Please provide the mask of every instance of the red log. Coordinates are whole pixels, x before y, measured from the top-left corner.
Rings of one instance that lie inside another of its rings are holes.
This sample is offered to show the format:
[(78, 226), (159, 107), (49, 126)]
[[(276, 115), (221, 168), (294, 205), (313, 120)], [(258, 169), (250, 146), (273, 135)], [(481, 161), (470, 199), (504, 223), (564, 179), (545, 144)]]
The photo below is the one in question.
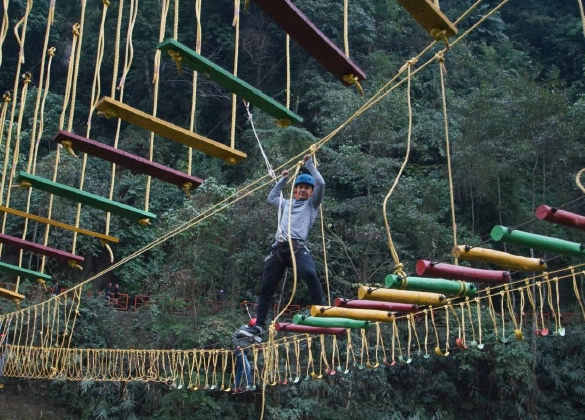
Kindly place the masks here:
[(284, 323), (276, 322), (275, 327), (277, 331), (299, 333), (320, 334), (339, 335), (344, 333), (347, 330), (344, 328), (337, 328), (317, 327), (301, 325), (290, 323)]
[(414, 304), (410, 304), (378, 301), (364, 300), (355, 299), (349, 300), (342, 298), (336, 298), (334, 302), (334, 306), (358, 309), (368, 309), (385, 311), (390, 312), (418, 312), (418, 305)]
[(425, 260), (419, 260), (416, 265), (416, 269), (417, 275), (434, 278), (440, 278), (454, 280), (459, 280), (483, 282), (487, 283), (502, 284), (510, 281), (510, 274), (508, 271), (486, 270), (459, 266), (443, 263), (435, 263)]
[(3, 234), (0, 234), (0, 242), (5, 244), (14, 246), (24, 250), (28, 251), (66, 262), (73, 260), (77, 263), (80, 263), (84, 261), (84, 257), (67, 252), (52, 248), (39, 244)]
[(540, 205), (536, 211), (536, 217), (541, 220), (549, 221), (549, 222), (576, 229), (583, 231), (585, 231), (585, 216), (558, 209), (545, 205)]

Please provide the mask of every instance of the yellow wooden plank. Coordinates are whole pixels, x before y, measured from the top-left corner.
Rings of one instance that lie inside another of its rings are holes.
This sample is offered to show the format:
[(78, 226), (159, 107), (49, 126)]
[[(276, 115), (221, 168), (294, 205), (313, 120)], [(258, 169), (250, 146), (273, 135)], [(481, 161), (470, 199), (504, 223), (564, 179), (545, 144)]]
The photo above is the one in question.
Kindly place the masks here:
[(63, 223), (50, 219), (28, 213), (24, 212), (11, 208), (0, 206), (0, 212), (4, 212), (50, 225), (71, 231), (81, 234), (98, 238), (108, 242), (119, 243), (119, 238), (114, 237), (99, 233), (87, 230)]
[(432, 36), (436, 39), (441, 39), (440, 32), (444, 30), (447, 38), (456, 35), (458, 31), (451, 21), (446, 17), (434, 3), (432, 0), (397, 0), (400, 5)]
[(228, 164), (235, 164), (246, 158), (246, 154), (221, 143), (214, 141), (195, 133), (148, 114), (108, 97), (104, 97), (96, 104), (96, 109), (107, 118), (118, 118), (137, 126), (145, 129), (161, 136), (198, 150), (210, 156), (224, 160)]
[(24, 299), (26, 297), (25, 296), (16, 292), (7, 289), (1, 288), (0, 289), (0, 298), (4, 298), (12, 301), (16, 303), (17, 303)]

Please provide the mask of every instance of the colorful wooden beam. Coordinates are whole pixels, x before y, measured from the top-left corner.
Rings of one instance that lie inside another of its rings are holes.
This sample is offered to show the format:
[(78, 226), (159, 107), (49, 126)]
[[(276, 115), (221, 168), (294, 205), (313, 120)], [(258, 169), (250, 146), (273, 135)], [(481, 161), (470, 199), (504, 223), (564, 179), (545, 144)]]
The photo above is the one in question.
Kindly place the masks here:
[(441, 34), (443, 32), (446, 39), (457, 34), (458, 30), (431, 0), (397, 0), (398, 2), (414, 19), (420, 25), (434, 38), (438, 40), (443, 38)]
[(366, 286), (361, 286), (358, 290), (358, 295), (359, 299), (373, 300), (378, 301), (393, 302), (422, 305), (441, 306), (445, 305), (447, 302), (445, 295), (441, 294), (425, 292), (408, 291), (382, 288), (374, 288)]
[(2, 288), (0, 288), (0, 298), (3, 298), (11, 301), (15, 303), (19, 303), (21, 301), (25, 298), (25, 296), (17, 292)]
[(68, 186), (51, 181), (44, 178), (29, 174), (21, 171), (16, 179), (22, 186), (36, 188), (61, 197), (85, 204), (92, 207), (133, 220), (143, 223), (146, 221), (156, 219), (156, 215), (152, 213), (132, 207), (122, 203), (116, 202), (94, 194)]
[(60, 228), (71, 231), (88, 236), (95, 237), (102, 241), (106, 242), (119, 243), (119, 238), (114, 237), (96, 232), (83, 229), (70, 225), (46, 218), (3, 206), (0, 206), (0, 212), (4, 212), (32, 220), (42, 223)]
[(367, 328), (372, 325), (370, 321), (363, 321), (351, 319), (341, 318), (321, 318), (312, 316), (308, 317), (300, 314), (296, 314), (293, 318), (293, 323), (299, 325), (305, 325), (317, 327), (338, 328), (349, 328), (356, 329)]
[(436, 263), (426, 260), (419, 260), (416, 265), (416, 273), (420, 276), (457, 280), (474, 281), (498, 284), (506, 283), (510, 281), (510, 274), (508, 271), (486, 270), (459, 266), (443, 263)]
[(291, 0), (254, 0), (255, 4), (260, 8), (302, 48), (310, 55), (314, 57), (324, 68), (346, 86), (350, 86), (354, 78), (359, 82), (366, 78), (365, 73), (334, 44), (295, 6)]
[(224, 160), (229, 165), (235, 164), (246, 158), (246, 154), (221, 143), (208, 139), (202, 136), (131, 107), (121, 102), (115, 100), (109, 97), (103, 97), (96, 105), (96, 109), (107, 118), (117, 118), (184, 145), (200, 151), (210, 156)]
[(336, 318), (345, 318), (357, 320), (376, 322), (391, 322), (395, 320), (393, 313), (385, 311), (366, 309), (357, 309), (329, 306), (318, 306), (316, 305), (311, 307), (311, 315), (315, 317)]
[(338, 335), (342, 334), (347, 330), (344, 328), (338, 328), (316, 327), (305, 325), (299, 325), (292, 323), (287, 323), (275, 322), (275, 329), (280, 332), (302, 333), (315, 334)]
[(69, 149), (75, 149), (80, 151), (126, 168), (178, 186), (185, 191), (193, 191), (203, 182), (201, 179), (157, 163), (110, 146), (69, 132), (64, 130), (59, 130), (53, 141), (62, 145)]
[(16, 266), (8, 263), (0, 262), (0, 272), (2, 272), (30, 279), (35, 281), (39, 279), (46, 281), (50, 280), (51, 276), (46, 274), (26, 269), (26, 268)]
[(368, 300), (352, 299), (336, 298), (334, 301), (334, 306), (358, 309), (367, 309), (394, 312), (417, 312), (419, 309), (417, 304), (410, 304), (391, 302), (372, 301)]
[(500, 225), (495, 225), (491, 232), (491, 236), (494, 241), (503, 242), (550, 252), (571, 256), (585, 256), (585, 245), (560, 239), (539, 235), (505, 227)]
[(580, 215), (563, 210), (558, 209), (545, 205), (540, 205), (536, 211), (536, 217), (541, 220), (549, 221), (549, 222), (576, 229), (583, 231), (585, 231), (585, 216)]
[(280, 126), (287, 126), (292, 123), (299, 124), (303, 122), (302, 118), (238, 77), (198, 54), (196, 52), (174, 39), (168, 39), (159, 44), (158, 49), (169, 54), (175, 61), (180, 70), (182, 66), (187, 67), (204, 75), (211, 80), (255, 106), (262, 111), (278, 120)]
[(455, 258), (466, 261), (475, 261), (493, 264), (513, 271), (540, 272), (545, 271), (547, 266), (543, 259), (519, 256), (500, 251), (478, 247), (473, 247), (466, 245), (461, 245), (453, 248), (452, 254)]
[(20, 249), (32, 252), (65, 262), (72, 264), (79, 264), (84, 261), (84, 257), (60, 250), (11, 236), (4, 234), (0, 234), (0, 243), (14, 246)]
[(459, 280), (448, 280), (437, 278), (404, 277), (393, 274), (388, 274), (385, 279), (385, 285), (392, 289), (406, 290), (426, 292), (438, 293), (460, 297), (475, 297), (477, 294), (477, 287), (475, 284), (466, 282)]

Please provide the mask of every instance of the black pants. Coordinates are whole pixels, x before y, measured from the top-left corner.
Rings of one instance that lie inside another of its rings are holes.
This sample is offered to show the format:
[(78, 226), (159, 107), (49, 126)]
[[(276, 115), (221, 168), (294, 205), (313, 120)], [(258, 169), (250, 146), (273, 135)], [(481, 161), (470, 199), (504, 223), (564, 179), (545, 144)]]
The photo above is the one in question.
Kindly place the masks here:
[[(283, 275), (287, 267), (292, 267), (292, 262), (288, 243), (281, 243), (271, 248), (270, 253), (265, 262), (257, 312), (257, 325), (264, 327), (272, 298)], [(323, 303), (323, 293), (319, 278), (316, 272), (314, 261), (308, 250), (303, 245), (295, 245), (295, 255), (298, 278), (302, 279), (307, 285), (311, 304), (318, 305)]]

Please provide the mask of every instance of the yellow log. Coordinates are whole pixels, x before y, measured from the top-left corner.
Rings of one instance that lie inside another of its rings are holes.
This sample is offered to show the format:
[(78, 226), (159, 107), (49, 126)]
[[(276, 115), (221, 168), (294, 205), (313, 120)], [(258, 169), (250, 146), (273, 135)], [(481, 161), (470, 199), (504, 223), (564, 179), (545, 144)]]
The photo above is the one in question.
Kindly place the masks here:
[(452, 255), (456, 258), (468, 261), (476, 261), (494, 264), (507, 269), (515, 271), (532, 271), (541, 272), (547, 270), (547, 266), (543, 259), (518, 256), (510, 254), (505, 252), (477, 247), (470, 247), (466, 245), (462, 245), (452, 248)]
[(358, 295), (359, 299), (366, 299), (371, 300), (391, 302), (424, 305), (441, 306), (447, 303), (445, 295), (441, 294), (425, 292), (408, 291), (391, 289), (380, 288), (376, 289), (365, 286), (361, 286), (358, 290)]
[(4, 298), (13, 301), (14, 303), (18, 303), (19, 302), (25, 298), (25, 296), (17, 292), (2, 288), (0, 288), (0, 298)]
[(375, 321), (386, 322), (391, 322), (394, 320), (394, 316), (390, 312), (378, 310), (346, 308), (342, 307), (326, 306), (317, 306), (315, 305), (311, 307), (311, 315), (318, 317), (332, 317), (347, 318), (357, 320), (365, 320), (375, 322)]

